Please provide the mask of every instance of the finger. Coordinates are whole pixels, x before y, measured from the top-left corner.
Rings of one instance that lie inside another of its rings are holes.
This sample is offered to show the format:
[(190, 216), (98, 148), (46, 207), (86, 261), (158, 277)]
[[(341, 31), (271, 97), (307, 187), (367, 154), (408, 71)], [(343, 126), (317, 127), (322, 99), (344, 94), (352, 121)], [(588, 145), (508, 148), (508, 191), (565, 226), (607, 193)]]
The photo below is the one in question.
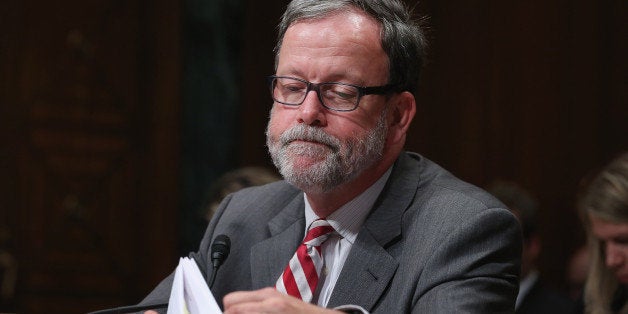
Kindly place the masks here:
[(223, 304), (226, 309), (236, 304), (246, 303), (253, 302), (260, 302), (278, 293), (274, 288), (263, 288), (263, 289), (251, 291), (238, 291), (227, 294), (223, 299)]
[(238, 303), (240, 304), (235, 304), (228, 307), (226, 305), (223, 314), (237, 314), (244, 313), (249, 314), (260, 313), (264, 313), (264, 309), (258, 305), (260, 304), (258, 303)]
[[(224, 314), (257, 313), (306, 313), (302, 310), (297, 310), (299, 303), (306, 304), (299, 300), (294, 298), (280, 293), (276, 295), (274, 292), (256, 291), (255, 297), (251, 299), (247, 299), (243, 302), (230, 304), (229, 306), (225, 305), (225, 309)], [(259, 300), (258, 296), (263, 296), (261, 300)]]

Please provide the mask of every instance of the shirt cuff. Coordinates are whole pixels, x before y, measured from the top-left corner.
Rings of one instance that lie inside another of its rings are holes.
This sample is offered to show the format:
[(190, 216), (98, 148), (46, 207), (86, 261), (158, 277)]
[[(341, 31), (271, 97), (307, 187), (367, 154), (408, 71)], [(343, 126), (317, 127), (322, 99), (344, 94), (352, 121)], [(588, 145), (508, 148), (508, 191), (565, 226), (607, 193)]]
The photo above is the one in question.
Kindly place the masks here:
[(333, 308), (335, 310), (341, 311), (345, 313), (354, 314), (370, 314), (370, 313), (360, 306), (356, 305), (352, 305), (351, 304), (347, 305), (343, 305)]

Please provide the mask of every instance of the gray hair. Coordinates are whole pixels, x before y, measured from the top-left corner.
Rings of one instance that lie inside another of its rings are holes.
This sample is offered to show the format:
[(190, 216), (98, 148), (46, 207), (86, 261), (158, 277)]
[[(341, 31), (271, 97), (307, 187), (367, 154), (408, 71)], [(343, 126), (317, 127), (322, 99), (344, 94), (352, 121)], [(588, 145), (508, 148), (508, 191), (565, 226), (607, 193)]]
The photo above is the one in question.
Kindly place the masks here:
[(382, 25), (381, 38), (381, 44), (389, 60), (389, 68), (388, 83), (399, 86), (399, 90), (406, 90), (415, 94), (418, 86), (419, 76), (425, 57), (427, 42), (424, 32), (417, 22), (412, 20), (411, 12), (401, 1), (395, 0), (292, 0), (288, 6), (281, 19), (278, 29), (278, 37), (275, 49), (275, 70), (277, 67), (282, 40), (289, 26), (298, 21), (317, 19), (323, 18), (337, 12), (345, 12), (355, 8), (375, 18)]

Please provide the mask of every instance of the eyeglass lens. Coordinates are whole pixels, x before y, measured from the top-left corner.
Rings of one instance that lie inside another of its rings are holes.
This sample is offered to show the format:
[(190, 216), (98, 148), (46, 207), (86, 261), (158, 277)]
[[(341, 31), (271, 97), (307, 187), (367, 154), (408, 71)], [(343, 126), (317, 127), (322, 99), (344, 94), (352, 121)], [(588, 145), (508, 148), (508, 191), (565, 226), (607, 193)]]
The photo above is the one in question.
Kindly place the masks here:
[(320, 100), (325, 107), (336, 110), (354, 110), (357, 104), (359, 96), (359, 91), (357, 87), (340, 83), (328, 83), (314, 84), (291, 78), (283, 78), (274, 78), (272, 82), (272, 96), (275, 101), (288, 105), (300, 105), (305, 99), (309, 90), (315, 90), (318, 94)]

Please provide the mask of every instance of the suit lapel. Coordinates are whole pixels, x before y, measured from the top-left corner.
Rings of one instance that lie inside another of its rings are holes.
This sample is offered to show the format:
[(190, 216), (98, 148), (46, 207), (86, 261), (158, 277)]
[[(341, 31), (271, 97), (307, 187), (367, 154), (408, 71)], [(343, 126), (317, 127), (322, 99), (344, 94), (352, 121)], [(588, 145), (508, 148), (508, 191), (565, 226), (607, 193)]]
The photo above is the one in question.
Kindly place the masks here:
[(259, 289), (265, 287), (274, 286), (277, 280), (303, 238), (305, 224), (303, 194), (299, 192), (292, 202), (290, 202), (287, 207), (267, 223), (271, 237), (254, 245), (251, 249), (251, 256), (250, 260), (252, 272), (252, 289)]
[(402, 216), (415, 196), (420, 180), (417, 180), (420, 170), (414, 159), (402, 153), (395, 166), (387, 184), (366, 221), (352, 247), (328, 304), (328, 308), (346, 304), (353, 304), (363, 306), (367, 311), (371, 311), (383, 294), (393, 277), (398, 267), (398, 261), (386, 250), (389, 246), (400, 241), (401, 237)]
[[(403, 152), (394, 166), (390, 179), (364, 224), (349, 254), (327, 307), (349, 304), (360, 305), (369, 311), (373, 309), (393, 278), (398, 266), (396, 259), (387, 251), (388, 247), (401, 239), (402, 216), (415, 196), (419, 183), (420, 167), (416, 166), (417, 161)], [(251, 269), (255, 270), (252, 274), (252, 289), (273, 286), (302, 240), (305, 226), (303, 194), (299, 193), (279, 214), (269, 221), (268, 226), (271, 237), (251, 247)]]
[(398, 264), (375, 240), (367, 231), (362, 230), (358, 238), (352, 247), (343, 269), (334, 288), (328, 307), (335, 307), (340, 305), (349, 304), (359, 305), (370, 311), (380, 297), (396, 271)]

